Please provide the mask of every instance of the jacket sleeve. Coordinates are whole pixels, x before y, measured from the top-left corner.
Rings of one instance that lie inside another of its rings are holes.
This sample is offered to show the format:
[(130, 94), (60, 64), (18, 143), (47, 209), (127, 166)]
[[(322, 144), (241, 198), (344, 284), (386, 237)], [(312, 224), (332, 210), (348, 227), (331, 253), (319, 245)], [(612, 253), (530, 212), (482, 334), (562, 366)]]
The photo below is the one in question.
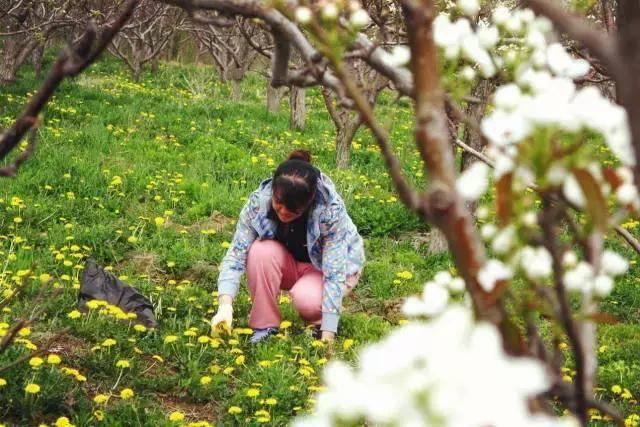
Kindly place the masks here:
[(257, 233), (251, 224), (251, 220), (258, 207), (258, 202), (259, 198), (257, 193), (253, 193), (241, 211), (233, 238), (230, 246), (220, 266), (220, 273), (218, 279), (218, 291), (219, 295), (231, 295), (234, 299), (239, 289), (240, 279), (246, 268), (246, 260), (249, 248), (256, 238)]
[(321, 231), (323, 235), (322, 262), (323, 284), (322, 315), (321, 330), (325, 331), (336, 332), (338, 325), (341, 310), (344, 286), (346, 279), (347, 256), (346, 225), (346, 212), (342, 203), (329, 206), (325, 217), (322, 221), (323, 225)]

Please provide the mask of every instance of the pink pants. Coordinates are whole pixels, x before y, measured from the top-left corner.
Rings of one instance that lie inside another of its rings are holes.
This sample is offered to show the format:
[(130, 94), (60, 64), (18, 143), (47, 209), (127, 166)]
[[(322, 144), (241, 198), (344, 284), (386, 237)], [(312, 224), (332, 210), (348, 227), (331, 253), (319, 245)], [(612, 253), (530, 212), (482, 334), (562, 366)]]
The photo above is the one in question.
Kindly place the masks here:
[[(249, 327), (256, 329), (262, 329), (270, 327), (279, 327), (281, 318), (277, 300), (281, 290), (288, 290), (294, 307), (304, 321), (311, 324), (320, 325), (322, 316), (323, 274), (311, 264), (297, 261), (280, 242), (273, 240), (256, 240), (249, 249), (246, 268), (249, 291), (253, 302), (249, 317)], [(354, 287), (359, 278), (358, 274), (348, 277), (345, 287), (345, 295)]]

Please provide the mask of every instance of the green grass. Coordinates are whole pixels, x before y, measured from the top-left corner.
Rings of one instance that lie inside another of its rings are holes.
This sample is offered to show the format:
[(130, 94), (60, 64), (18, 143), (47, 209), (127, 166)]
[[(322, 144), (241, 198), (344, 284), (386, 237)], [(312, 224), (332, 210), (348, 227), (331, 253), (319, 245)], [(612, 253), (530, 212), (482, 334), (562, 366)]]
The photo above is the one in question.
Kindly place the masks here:
[[(307, 126), (303, 132), (290, 132), (286, 98), (278, 115), (267, 114), (264, 78), (250, 74), (243, 83), (243, 99), (237, 103), (229, 102), (229, 88), (217, 82), (211, 68), (163, 64), (157, 75), (145, 74), (140, 83), (133, 83), (122, 65), (105, 59), (76, 80), (64, 83), (46, 110), (36, 153), (13, 180), (0, 179), (0, 266), (0, 292), (6, 293), (24, 281), (24, 291), (0, 315), (0, 324), (28, 315), (37, 303), (45, 309), (26, 338), (39, 345), (61, 330), (68, 329), (51, 347), (62, 357), (62, 365), (44, 365), (35, 371), (26, 362), (0, 374), (8, 383), (0, 389), (0, 420), (12, 425), (35, 425), (65, 416), (78, 425), (113, 425), (173, 425), (167, 415), (181, 410), (190, 422), (203, 420), (222, 425), (255, 425), (267, 420), (270, 425), (284, 425), (296, 414), (310, 410), (327, 351), (313, 342), (288, 302), (281, 303), (284, 318), (294, 323), (284, 335), (256, 348), (247, 345), (247, 335), (217, 340), (218, 347), (197, 340), (209, 336), (208, 320), (215, 311), (217, 267), (233, 234), (233, 222), (248, 196), (295, 147), (312, 150), (317, 165), (334, 180), (356, 225), (365, 237), (367, 263), (354, 297), (347, 300), (333, 357), (354, 360), (359, 347), (382, 336), (401, 320), (397, 309), (402, 297), (421, 292), (422, 284), (439, 270), (453, 268), (448, 254), (429, 255), (425, 242), (415, 238), (429, 230), (395, 198), (378, 151), (366, 130), (358, 133), (349, 171), (334, 168), (334, 130), (317, 89), (309, 89)], [(628, 389), (636, 398), (640, 393), (640, 367), (637, 362), (640, 308), (636, 264), (604, 305), (621, 323), (601, 327), (601, 396), (615, 399), (626, 415), (633, 413), (632, 403), (610, 391), (615, 384)], [(79, 267), (89, 255), (153, 299), (160, 325), (156, 331), (137, 332), (130, 322), (94, 311), (75, 320), (67, 316), (76, 306)], [(388, 127), (407, 173), (417, 184), (421, 167), (412, 142), (410, 105), (384, 93), (377, 114)], [(0, 123), (6, 127), (38, 83), (27, 68), (16, 85), (1, 88)], [(245, 283), (235, 305), (236, 327), (245, 328), (249, 306)], [(28, 352), (24, 340), (0, 356), (0, 367)], [(42, 389), (37, 395), (25, 395), (24, 386), (36, 382)], [(96, 404), (92, 399), (99, 394), (113, 395), (106, 404)], [(132, 388), (135, 396), (126, 400), (119, 397), (122, 389)], [(76, 369), (86, 379), (62, 371), (62, 366)], [(128, 360), (131, 368), (116, 368), (117, 360)], [(399, 279), (397, 272), (411, 271), (412, 279)], [(259, 389), (258, 397), (247, 397), (248, 389)], [(51, 281), (41, 285), (41, 274), (51, 275)], [(242, 409), (240, 414), (228, 413), (233, 405)], [(102, 345), (109, 338), (117, 342), (109, 348)], [(45, 287), (45, 298), (36, 300), (40, 289)], [(166, 343), (166, 336), (177, 336), (176, 342)], [(200, 93), (191, 93), (189, 86), (200, 87)], [(209, 384), (200, 384), (204, 376), (210, 377)]]

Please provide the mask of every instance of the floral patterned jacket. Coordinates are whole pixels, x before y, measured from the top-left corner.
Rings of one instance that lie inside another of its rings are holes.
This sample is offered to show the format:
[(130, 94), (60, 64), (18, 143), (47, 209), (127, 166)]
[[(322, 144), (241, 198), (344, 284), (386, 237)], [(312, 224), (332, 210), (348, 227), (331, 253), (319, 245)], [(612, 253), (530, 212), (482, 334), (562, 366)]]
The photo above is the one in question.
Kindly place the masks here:
[[(333, 182), (322, 173), (317, 186), (316, 198), (307, 222), (307, 245), (311, 262), (323, 275), (322, 330), (336, 332), (341, 309), (344, 285), (347, 277), (360, 272), (365, 261), (363, 241), (347, 212), (343, 200), (336, 191)], [(245, 272), (247, 253), (255, 239), (275, 239), (276, 223), (267, 217), (271, 204), (272, 190), (270, 178), (261, 183), (258, 189), (251, 194), (240, 214), (232, 242), (221, 264), (218, 285), (219, 294), (227, 294), (235, 297), (238, 291), (241, 276)]]

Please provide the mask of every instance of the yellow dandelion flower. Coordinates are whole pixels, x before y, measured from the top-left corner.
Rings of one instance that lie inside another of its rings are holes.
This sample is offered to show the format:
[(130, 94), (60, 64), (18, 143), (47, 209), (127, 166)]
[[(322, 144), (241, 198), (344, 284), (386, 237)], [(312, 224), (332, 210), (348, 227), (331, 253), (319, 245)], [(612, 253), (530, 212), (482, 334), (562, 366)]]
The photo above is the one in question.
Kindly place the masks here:
[(93, 399), (93, 401), (97, 404), (102, 404), (106, 403), (109, 399), (109, 396), (104, 394), (97, 394)]
[(203, 336), (205, 335), (198, 337), (198, 343), (205, 344), (207, 344), (210, 340), (211, 339), (207, 336)]
[(616, 384), (611, 387), (611, 391), (616, 394), (621, 394), (622, 392), (622, 387)]
[(134, 396), (134, 392), (132, 389), (128, 388), (123, 388), (120, 393), (120, 397), (124, 400), (131, 398)]
[(81, 317), (81, 312), (80, 312), (77, 310), (73, 310), (67, 314), (67, 317), (71, 319), (76, 319), (80, 317)]
[(49, 354), (47, 358), (47, 363), (50, 364), (55, 365), (60, 364), (62, 360), (61, 359), (57, 354)]
[(257, 397), (260, 393), (259, 389), (251, 388), (247, 390), (246, 395), (251, 398)]
[(44, 273), (39, 276), (39, 280), (41, 284), (45, 284), (49, 282), (51, 280), (51, 276), (49, 274), (45, 273)]
[(413, 278), (413, 274), (410, 272), (405, 270), (397, 273), (397, 277), (401, 278), (402, 279), (409, 280)]
[(141, 324), (138, 324), (134, 325), (134, 330), (140, 332), (144, 332), (148, 329), (143, 325)]
[(232, 406), (228, 408), (228, 413), (233, 415), (242, 413), (242, 408), (241, 408), (237, 406)]
[(154, 220), (157, 227), (162, 227), (165, 223), (165, 219), (161, 217), (156, 217)]
[(31, 331), (31, 329), (27, 327), (23, 328), (22, 328), (18, 331), (18, 335), (22, 337), (24, 337), (30, 335)]
[(245, 362), (245, 356), (243, 355), (239, 355), (235, 360), (235, 364), (238, 365), (243, 365)]
[(169, 420), (175, 422), (181, 421), (184, 420), (185, 417), (183, 413), (179, 411), (173, 411), (169, 416)]
[(93, 414), (95, 418), (99, 421), (103, 421), (104, 419), (104, 412), (100, 410), (95, 410)]
[(344, 351), (348, 350), (349, 348), (353, 346), (354, 342), (354, 340), (352, 339), (345, 339), (342, 346)]
[(63, 416), (58, 418), (55, 423), (55, 427), (72, 427), (74, 426), (70, 421), (68, 418)]
[(211, 377), (209, 376), (204, 376), (200, 378), (200, 384), (203, 385), (207, 385), (211, 383)]
[(95, 309), (99, 307), (100, 306), (97, 300), (91, 300), (86, 303), (86, 307), (90, 309)]
[(281, 322), (280, 327), (282, 329), (286, 329), (290, 327), (291, 327), (292, 323), (290, 321), (286, 320), (285, 320)]
[(127, 360), (118, 360), (116, 363), (116, 367), (124, 369), (125, 368), (129, 368), (130, 366), (130, 362)]
[(76, 381), (81, 382), (85, 382), (87, 379), (84, 375), (80, 374), (79, 374), (75, 376)]
[(277, 404), (277, 399), (273, 398), (268, 398), (265, 400), (265, 404), (268, 405), (272, 406)]
[(7, 381), (3, 378), (0, 378), (0, 387), (5, 386), (7, 385)]
[(35, 394), (39, 392), (40, 392), (41, 387), (37, 384), (31, 383), (25, 387), (24, 391), (31, 394)]
[(169, 335), (164, 338), (164, 343), (167, 344), (172, 343), (176, 341), (177, 341), (178, 337), (174, 335)]
[(44, 362), (44, 360), (42, 358), (38, 357), (32, 357), (29, 362), (30, 363), (28, 364), (34, 368), (39, 368)]
[(108, 338), (104, 340), (101, 345), (104, 347), (110, 347), (116, 344), (117, 342), (116, 340), (111, 338)]

